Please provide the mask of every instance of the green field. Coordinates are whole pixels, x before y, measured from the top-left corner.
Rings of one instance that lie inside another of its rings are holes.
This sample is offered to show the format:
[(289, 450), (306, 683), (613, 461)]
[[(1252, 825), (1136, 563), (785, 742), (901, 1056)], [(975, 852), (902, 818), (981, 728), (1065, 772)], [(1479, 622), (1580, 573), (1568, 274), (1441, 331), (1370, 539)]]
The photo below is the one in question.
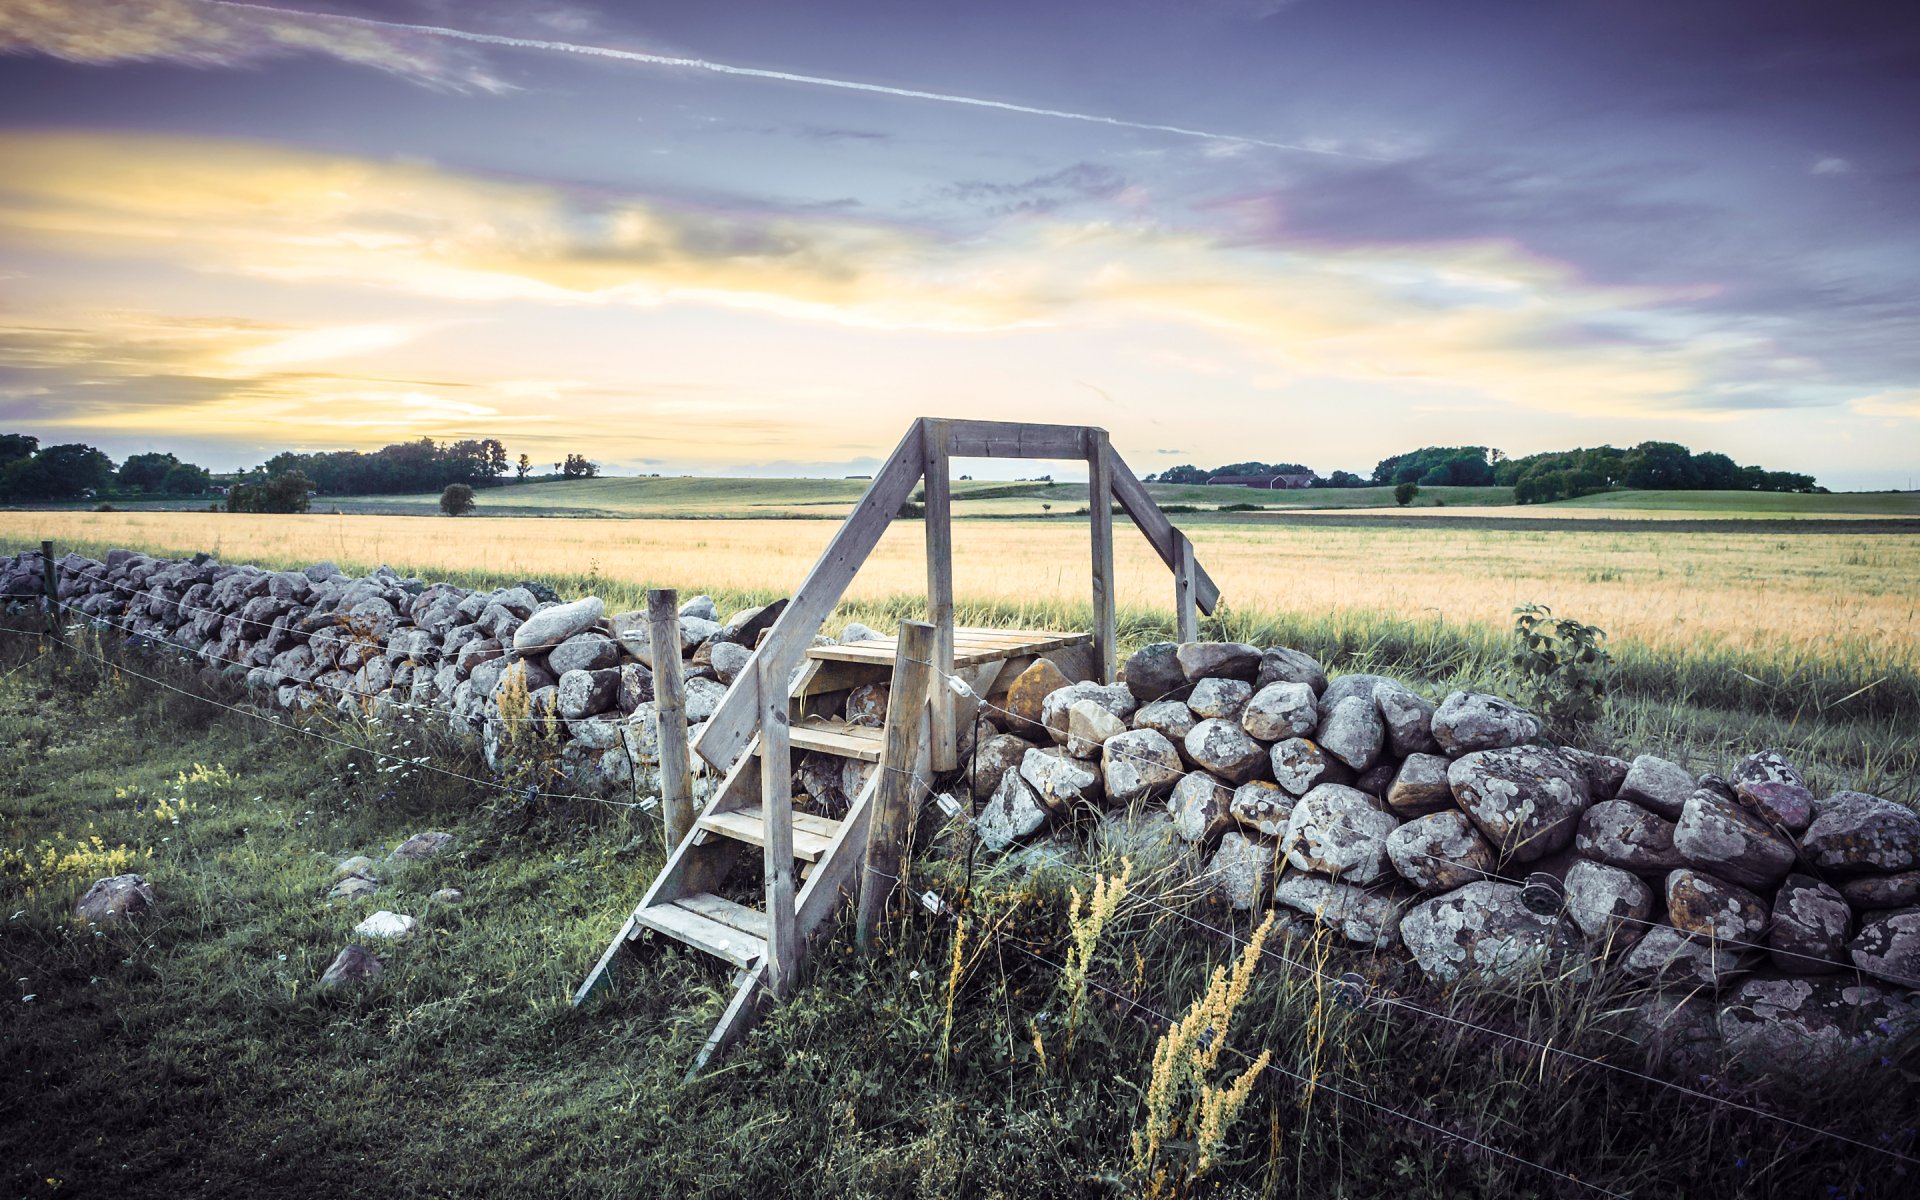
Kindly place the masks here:
[(1733, 491), (1708, 491), (1626, 490), (1597, 494), (1535, 507), (1544, 510), (1598, 510), (1676, 512), (1722, 515), (1816, 516), (1844, 516), (1861, 515), (1907, 517), (1920, 516), (1920, 492), (1804, 494)]

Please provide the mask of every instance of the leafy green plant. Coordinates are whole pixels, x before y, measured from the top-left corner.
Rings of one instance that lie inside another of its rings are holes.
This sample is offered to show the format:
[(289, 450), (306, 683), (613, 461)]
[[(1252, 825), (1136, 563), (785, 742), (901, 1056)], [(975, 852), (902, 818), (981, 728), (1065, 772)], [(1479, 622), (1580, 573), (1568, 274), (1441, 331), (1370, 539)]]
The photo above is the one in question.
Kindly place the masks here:
[(1606, 630), (1566, 617), (1555, 618), (1550, 607), (1531, 602), (1515, 608), (1513, 632), (1516, 644), (1510, 660), (1516, 675), (1517, 698), (1544, 718), (1553, 732), (1563, 738), (1584, 737), (1607, 710), (1608, 671), (1612, 659), (1605, 646)]

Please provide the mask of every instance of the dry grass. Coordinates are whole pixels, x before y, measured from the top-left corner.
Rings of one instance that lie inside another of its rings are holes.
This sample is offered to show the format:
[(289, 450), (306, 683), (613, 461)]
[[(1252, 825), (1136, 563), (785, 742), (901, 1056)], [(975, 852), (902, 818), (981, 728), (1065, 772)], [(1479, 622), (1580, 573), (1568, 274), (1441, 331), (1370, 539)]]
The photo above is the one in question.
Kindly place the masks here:
[[(1200, 524), (1190, 529), (1202, 558), (1235, 612), (1370, 612), (1503, 629), (1514, 604), (1535, 600), (1606, 628), (1616, 640), (1687, 655), (1726, 651), (1912, 669), (1920, 661), (1920, 539), (1907, 535), (1481, 530), (1443, 528), (1270, 528)], [(795, 589), (838, 525), (831, 522), (751, 521), (703, 522), (513, 518), (427, 519), (367, 516), (37, 512), (0, 514), (0, 539), (126, 545), (170, 554), (206, 550), (229, 560), (288, 564), (330, 558), (349, 568), (387, 564), (429, 574), (536, 578), (596, 576), (609, 600), (635, 602), (649, 584), (744, 594), (781, 594)], [(1041, 621), (1084, 603), (1087, 592), (1087, 534), (1081, 521), (964, 523), (956, 528), (956, 590), (961, 600), (1016, 602)], [(916, 522), (896, 523), (855, 581), (849, 600), (872, 601), (924, 592), (921, 528)], [(1120, 605), (1162, 611), (1170, 605), (1171, 579), (1145, 542), (1123, 527), (1118, 556)]]

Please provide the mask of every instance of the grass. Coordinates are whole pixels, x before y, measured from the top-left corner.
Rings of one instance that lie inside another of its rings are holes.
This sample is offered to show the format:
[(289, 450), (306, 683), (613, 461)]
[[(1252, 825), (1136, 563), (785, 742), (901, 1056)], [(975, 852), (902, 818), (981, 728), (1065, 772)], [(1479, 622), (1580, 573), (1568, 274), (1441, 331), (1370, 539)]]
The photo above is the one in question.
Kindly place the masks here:
[[(1128, 892), (1093, 938), (1076, 940), (1067, 891), (1120, 872), (1119, 839), (1089, 838), (1078, 867), (1044, 865), (1051, 850), (971, 865), (950, 827), (921, 859), (918, 884), (967, 903), (967, 939), (917, 906), (890, 925), (884, 954), (856, 962), (842, 928), (796, 994), (709, 1078), (684, 1088), (678, 1077), (723, 1004), (726, 976), (697, 956), (658, 946), (629, 959), (608, 1001), (578, 1012), (565, 999), (661, 860), (658, 829), (648, 816), (582, 802), (533, 810), (430, 771), (384, 772), (373, 751), (431, 747), (447, 768), (480, 773), (470, 753), (412, 730), (332, 729), (345, 747), (274, 730), (18, 635), (0, 636), (0, 790), (6, 851), (93, 831), (143, 852), (161, 910), (134, 927), (90, 933), (62, 915), (86, 879), (0, 874), (8, 978), (0, 1068), (0, 1181), (10, 1195), (259, 1195), (1115, 1196), (1155, 1190), (1133, 1167), (1156, 1041), (1236, 956), (1250, 922), (1208, 903), (1164, 847), (1134, 844)], [(1276, 953), (1358, 971), (1452, 1021), (1395, 1008), (1341, 1008), (1314, 977), (1268, 958), (1252, 978), (1216, 1074), (1231, 1079), (1262, 1051), (1274, 1056), (1196, 1191), (1227, 1195), (1584, 1196), (1575, 1185), (1439, 1133), (1443, 1129), (1619, 1193), (1719, 1196), (1896, 1195), (1904, 1185), (1881, 1157), (1454, 1023), (1489, 1024), (1520, 1038), (1633, 1064), (1618, 1013), (1635, 998), (1601, 984), (1443, 995), (1424, 989), (1399, 962), (1335, 950), (1294, 926), (1274, 935)], [(1912, 1151), (1913, 1076), (1892, 1065), (1873, 1075), (1771, 1095), (1732, 1075), (1706, 1084), (1715, 1097), (1764, 1104), (1875, 1144)], [(364, 992), (324, 995), (313, 984), (357, 920), (376, 906), (421, 916), (424, 932), (381, 952), (388, 970)], [(376, 898), (331, 907), (321, 900), (338, 858), (383, 851), (425, 827), (455, 833), (455, 851), (392, 876)], [(1731, 728), (1669, 700), (1669, 737), (1709, 754)], [(1198, 1151), (1175, 1138), (1160, 1192), (1178, 1195)], [(1076, 988), (1061, 972), (1072, 956), (1089, 984), (1070, 1044), (1063, 1027)], [(138, 661), (193, 694), (212, 685), (175, 667)], [(433, 906), (426, 897), (445, 884), (466, 889), (464, 906)], [(186, 807), (177, 826), (152, 815), (158, 800)], [(1829, 782), (1875, 782), (1831, 762)]]

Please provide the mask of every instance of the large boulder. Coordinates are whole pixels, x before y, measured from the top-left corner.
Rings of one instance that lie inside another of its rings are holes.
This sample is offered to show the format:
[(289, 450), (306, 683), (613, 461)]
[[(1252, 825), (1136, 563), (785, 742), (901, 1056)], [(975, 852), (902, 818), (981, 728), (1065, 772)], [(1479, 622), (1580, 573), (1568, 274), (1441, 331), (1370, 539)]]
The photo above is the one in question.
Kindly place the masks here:
[(1742, 886), (1757, 889), (1770, 889), (1789, 874), (1797, 854), (1792, 843), (1753, 814), (1705, 789), (1694, 793), (1684, 804), (1674, 831), (1674, 847), (1689, 863)]
[(1019, 774), (1048, 808), (1064, 813), (1080, 803), (1098, 806), (1104, 795), (1100, 772), (1094, 764), (1082, 761), (1057, 747), (1027, 749), (1018, 765)]
[(1399, 766), (1387, 787), (1383, 798), (1394, 812), (1404, 819), (1453, 808), (1454, 804), (1448, 777), (1449, 760), (1439, 755), (1416, 753), (1407, 757)]
[(144, 877), (136, 872), (98, 879), (73, 905), (72, 913), (75, 918), (97, 925), (109, 925), (146, 913), (156, 905), (155, 894)]
[(1864, 972), (1910, 988), (1920, 988), (1920, 907), (1875, 912), (1862, 921), (1860, 931), (1848, 945), (1849, 954), (1855, 966)]
[(1253, 737), (1269, 742), (1282, 740), (1291, 737), (1312, 735), (1318, 725), (1318, 713), (1313, 690), (1306, 683), (1290, 682), (1276, 682), (1265, 685), (1249, 699), (1239, 715), (1242, 727)]
[(1766, 938), (1776, 969), (1794, 975), (1828, 974), (1838, 971), (1845, 962), (1852, 915), (1847, 903), (1836, 890), (1809, 875), (1790, 874), (1777, 891), (1772, 908), (1772, 923)]
[(1296, 737), (1274, 744), (1269, 750), (1269, 765), (1274, 778), (1284, 789), (1297, 796), (1303, 795), (1323, 783), (1351, 784), (1355, 776), (1350, 768), (1324, 751), (1312, 740)]
[(1596, 803), (1583, 813), (1575, 842), (1576, 851), (1584, 857), (1641, 874), (1662, 874), (1686, 864), (1686, 860), (1673, 845), (1674, 823), (1627, 801), (1615, 799)]
[(1142, 705), (1157, 701), (1184, 699), (1192, 690), (1193, 684), (1189, 682), (1181, 666), (1177, 643), (1161, 642), (1147, 645), (1134, 652), (1122, 667), (1119, 678)]
[(1195, 771), (1184, 776), (1173, 788), (1166, 802), (1176, 835), (1188, 842), (1210, 844), (1233, 824), (1230, 808), (1232, 791), (1217, 779), (1203, 771)]
[(1642, 936), (1653, 911), (1654, 893), (1638, 876), (1621, 868), (1580, 858), (1568, 867), (1563, 883), (1565, 906), (1568, 915), (1589, 941), (1605, 946), (1628, 946)]
[(1195, 683), (1208, 678), (1230, 678), (1252, 683), (1258, 678), (1262, 656), (1260, 649), (1241, 643), (1211, 642), (1181, 643), (1176, 650), (1176, 658), (1186, 682)]
[(1297, 798), (1275, 785), (1262, 781), (1251, 781), (1236, 788), (1229, 803), (1230, 814), (1236, 822), (1252, 833), (1271, 838), (1283, 836)]
[(1768, 906), (1762, 898), (1742, 887), (1698, 870), (1682, 868), (1669, 873), (1665, 886), (1668, 919), (1674, 927), (1684, 933), (1719, 944), (1757, 945), (1765, 932), (1769, 918)]
[(1102, 772), (1106, 794), (1112, 803), (1129, 805), (1138, 801), (1166, 794), (1185, 772), (1179, 751), (1165, 736), (1150, 728), (1127, 732), (1110, 739), (1103, 745)]
[(1010, 770), (1003, 774), (999, 787), (975, 819), (974, 828), (982, 846), (991, 851), (998, 852), (1039, 832), (1046, 823), (1048, 810), (1045, 804), (1025, 781), (1019, 771)]
[(1697, 787), (1694, 774), (1677, 764), (1650, 754), (1642, 754), (1634, 759), (1617, 793), (1617, 798), (1630, 801), (1671, 820), (1679, 817), (1682, 809)]
[(1236, 785), (1246, 782), (1265, 772), (1269, 765), (1267, 752), (1234, 721), (1227, 719), (1211, 718), (1200, 721), (1188, 733), (1183, 746), (1188, 758), (1198, 766)]
[(1499, 698), (1485, 694), (1456, 691), (1447, 696), (1436, 710), (1432, 722), (1433, 736), (1447, 755), (1456, 758), (1472, 752), (1510, 747), (1532, 742), (1541, 735), (1542, 727), (1537, 717)]
[(1801, 838), (1802, 848), (1813, 866), (1836, 875), (1850, 875), (1900, 872), (1920, 867), (1920, 814), (1892, 801), (1858, 791), (1842, 791), (1831, 794), (1817, 806), (1816, 815)]
[(1389, 949), (1400, 941), (1399, 926), (1412, 895), (1394, 887), (1372, 890), (1310, 874), (1287, 871), (1275, 882), (1274, 903), (1307, 915), (1349, 942), (1379, 949)]
[[(1364, 772), (1372, 767), (1385, 747), (1386, 730), (1372, 698), (1355, 695), (1340, 700), (1331, 707), (1320, 724), (1317, 740), (1321, 749), (1338, 759), (1356, 772)], [(1351, 676), (1334, 681), (1336, 686)]]
[(1534, 977), (1554, 968), (1562, 956), (1574, 946), (1574, 940), (1561, 920), (1536, 915), (1522, 903), (1520, 886), (1482, 880), (1413, 906), (1401, 920), (1400, 935), (1424, 973), (1435, 982), (1449, 984), (1465, 979), (1490, 982)]
[(547, 668), (557, 676), (572, 670), (599, 670), (617, 665), (621, 656), (620, 646), (613, 638), (594, 630), (572, 635), (548, 653)]
[(1295, 649), (1276, 646), (1263, 651), (1255, 681), (1257, 687), (1264, 687), (1277, 682), (1306, 684), (1317, 696), (1330, 685), (1324, 669), (1313, 657)]
[(609, 668), (595, 671), (571, 670), (560, 677), (557, 683), (556, 706), (561, 716), (570, 720), (583, 718), (607, 711), (612, 708), (620, 690), (621, 678), (619, 669)]
[(1449, 891), (1485, 877), (1496, 865), (1493, 851), (1462, 811), (1449, 810), (1418, 817), (1392, 830), (1386, 838), (1386, 852), (1398, 875), (1422, 891)]
[(1524, 745), (1470, 752), (1454, 761), (1448, 770), (1449, 783), (1457, 803), (1493, 845), (1504, 861), (1531, 863), (1571, 844), (1588, 799), (1585, 778), (1549, 747)]
[(521, 624), (512, 635), (512, 643), (515, 650), (525, 653), (557, 646), (568, 639), (591, 628), (604, 614), (604, 604), (598, 596), (590, 596), (574, 602), (552, 606), (534, 613)]
[(1911, 995), (1847, 978), (1810, 979), (1761, 976), (1746, 980), (1729, 994), (1718, 1015), (1718, 1029), (1726, 1047), (1753, 1071), (1815, 1075), (1879, 1062), (1885, 1053), (1920, 1026), (1920, 1007)]
[(1302, 870), (1326, 874), (1348, 883), (1369, 884), (1388, 875), (1387, 837), (1400, 822), (1373, 797), (1344, 785), (1324, 784), (1313, 789), (1294, 806), (1281, 843), (1291, 864)]

